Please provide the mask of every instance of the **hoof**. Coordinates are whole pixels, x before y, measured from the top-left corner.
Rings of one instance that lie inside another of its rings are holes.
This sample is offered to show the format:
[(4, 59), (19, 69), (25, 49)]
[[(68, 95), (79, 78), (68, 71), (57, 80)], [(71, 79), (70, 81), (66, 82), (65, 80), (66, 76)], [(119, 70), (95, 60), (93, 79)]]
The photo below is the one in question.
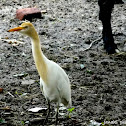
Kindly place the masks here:
[(106, 53), (108, 54), (112, 54), (116, 53), (116, 49), (106, 49)]
[(105, 51), (106, 49), (107, 54), (113, 54), (118, 52), (119, 51), (116, 44), (110, 45), (105, 44), (104, 47)]

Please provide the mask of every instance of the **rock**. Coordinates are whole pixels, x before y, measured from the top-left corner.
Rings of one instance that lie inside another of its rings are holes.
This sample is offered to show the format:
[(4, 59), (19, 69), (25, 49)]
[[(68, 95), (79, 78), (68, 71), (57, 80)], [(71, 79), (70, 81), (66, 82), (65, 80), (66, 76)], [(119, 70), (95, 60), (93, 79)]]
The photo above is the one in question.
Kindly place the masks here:
[(85, 68), (84, 64), (80, 64), (80, 68), (83, 69)]
[(16, 18), (20, 20), (25, 20), (23, 19), (31, 20), (33, 18), (41, 18), (41, 12), (38, 8), (32, 7), (34, 8), (28, 8), (18, 9), (16, 12)]

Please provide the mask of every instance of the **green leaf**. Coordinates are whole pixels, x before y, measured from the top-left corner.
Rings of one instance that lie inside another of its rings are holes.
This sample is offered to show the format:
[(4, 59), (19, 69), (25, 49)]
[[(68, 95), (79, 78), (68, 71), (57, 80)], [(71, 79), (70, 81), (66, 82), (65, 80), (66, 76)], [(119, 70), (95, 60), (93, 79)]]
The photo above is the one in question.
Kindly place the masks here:
[(15, 93), (16, 94), (18, 95), (18, 92), (16, 90)]
[(85, 71), (89, 74), (93, 74), (93, 71), (89, 70)]
[(21, 124), (24, 126), (25, 124), (25, 122), (23, 121), (21, 121)]
[(104, 122), (101, 122), (102, 126), (105, 126)]
[(20, 95), (22, 95), (22, 93), (17, 93), (19, 92), (15, 91), (15, 94)]
[(75, 108), (70, 108), (67, 110), (71, 113)]
[(0, 124), (3, 124), (7, 122), (5, 120), (0, 118)]

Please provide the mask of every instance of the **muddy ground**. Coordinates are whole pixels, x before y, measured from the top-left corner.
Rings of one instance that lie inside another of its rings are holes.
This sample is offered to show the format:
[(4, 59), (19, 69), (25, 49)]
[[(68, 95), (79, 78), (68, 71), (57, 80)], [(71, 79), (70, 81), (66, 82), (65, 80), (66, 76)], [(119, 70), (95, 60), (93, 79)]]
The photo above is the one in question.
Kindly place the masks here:
[[(27, 111), (29, 108), (40, 107), (44, 108), (47, 107), (46, 101), (39, 88), (39, 77), (35, 67), (32, 55), (30, 39), (17, 33), (8, 33), (7, 30), (17, 26), (22, 22), (15, 18), (16, 9), (32, 6), (37, 6), (42, 11), (47, 13), (42, 13), (42, 19), (33, 19), (32, 21), (40, 37), (43, 51), (48, 58), (58, 63), (66, 72), (69, 76), (71, 82), (72, 94), (72, 106), (74, 109), (69, 120), (65, 114), (67, 110), (59, 112), (61, 113), (58, 125), (90, 126), (94, 123), (98, 126), (99, 123), (119, 125), (126, 125), (126, 55), (107, 55), (103, 48), (103, 43), (101, 37), (102, 27), (101, 23), (98, 19), (98, 15), (99, 9), (96, 1), (76, 0), (33, 0), (29, 1), (21, 0), (13, 0), (9, 1), (5, 0), (0, 0), (0, 88), (3, 88), (3, 92), (0, 95), (0, 126), (41, 126), (41, 123), (46, 114), (46, 111), (42, 111), (35, 113)], [(112, 23), (114, 38), (120, 50), (124, 52), (126, 51), (126, 4), (122, 5), (116, 5), (112, 15)], [(50, 125), (54, 125), (54, 119), (50, 118), (47, 124)], [(84, 50), (92, 43), (90, 42), (94, 42), (92, 47), (88, 50)], [(55, 114), (54, 110), (55, 104), (53, 104), (51, 116)], [(16, 42), (20, 41), (20, 43)]]

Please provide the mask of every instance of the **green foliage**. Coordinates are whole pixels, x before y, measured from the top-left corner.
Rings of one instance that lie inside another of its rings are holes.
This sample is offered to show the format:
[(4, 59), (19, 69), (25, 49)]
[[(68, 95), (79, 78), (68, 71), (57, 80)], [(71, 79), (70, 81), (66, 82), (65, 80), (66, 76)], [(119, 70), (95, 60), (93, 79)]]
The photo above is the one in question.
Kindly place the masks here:
[(4, 120), (5, 119), (0, 118), (0, 124), (3, 124), (7, 122)]
[(15, 91), (15, 94), (20, 95), (22, 95), (22, 93), (17, 93), (19, 92)]
[(103, 125), (101, 126), (105, 126), (104, 123), (104, 122), (100, 123)]
[(68, 118), (71, 118), (71, 116), (70, 116), (75, 108), (70, 108), (68, 109), (69, 115), (68, 113)]
[(87, 73), (89, 74), (93, 74), (94, 72), (90, 70), (86, 70)]
[(72, 112), (75, 108), (70, 108), (68, 110), (71, 114)]
[(23, 121), (21, 121), (22, 126), (25, 126), (25, 122)]

